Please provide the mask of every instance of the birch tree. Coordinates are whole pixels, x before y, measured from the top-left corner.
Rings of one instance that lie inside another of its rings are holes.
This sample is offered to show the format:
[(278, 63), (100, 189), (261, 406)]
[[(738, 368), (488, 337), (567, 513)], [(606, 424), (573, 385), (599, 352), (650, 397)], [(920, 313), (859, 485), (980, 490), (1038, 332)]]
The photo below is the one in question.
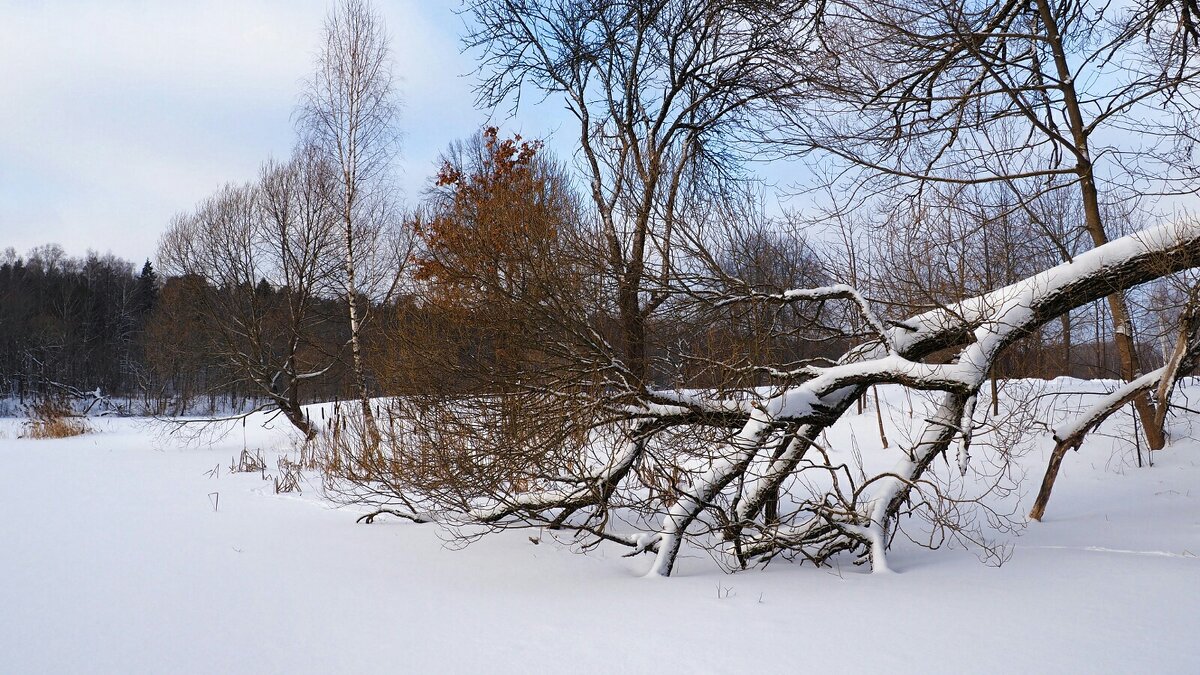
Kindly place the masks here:
[(324, 40), (317, 54), (316, 70), (305, 91), (300, 116), (303, 138), (320, 150), (338, 177), (331, 194), (341, 225), (343, 283), (350, 327), (349, 343), (355, 392), (360, 401), (369, 444), (376, 445), (379, 438), (363, 359), (362, 328), (369, 305), (364, 300), (364, 265), (372, 259), (369, 250), (383, 225), (383, 219), (390, 206), (385, 182), (398, 146), (398, 103), (393, 89), (389, 37), (380, 17), (368, 0), (341, 0), (325, 19)]

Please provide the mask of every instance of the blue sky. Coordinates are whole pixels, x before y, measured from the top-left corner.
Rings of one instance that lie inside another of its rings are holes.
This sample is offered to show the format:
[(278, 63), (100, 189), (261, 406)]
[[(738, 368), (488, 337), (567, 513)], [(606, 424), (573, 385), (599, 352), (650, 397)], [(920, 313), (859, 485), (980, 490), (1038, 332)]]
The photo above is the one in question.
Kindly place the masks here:
[[(11, 246), (21, 253), (38, 244), (56, 241), (75, 256), (91, 248), (139, 261), (153, 256), (157, 238), (175, 212), (185, 210), (226, 181), (248, 180), (267, 157), (287, 155), (294, 141), (292, 115), (304, 78), (309, 74), (328, 3), (324, 0), (207, 0), (203, 2), (68, 1), (0, 0), (0, 204), (0, 249)], [(440, 152), (451, 140), (470, 134), (490, 118), (471, 106), (472, 56), (460, 54), (459, 0), (389, 0), (377, 3), (392, 35), (397, 87), (405, 103), (402, 124), (405, 140), (397, 174), (409, 200), (416, 196)], [(550, 104), (500, 123), (529, 136), (567, 135), (562, 116)]]

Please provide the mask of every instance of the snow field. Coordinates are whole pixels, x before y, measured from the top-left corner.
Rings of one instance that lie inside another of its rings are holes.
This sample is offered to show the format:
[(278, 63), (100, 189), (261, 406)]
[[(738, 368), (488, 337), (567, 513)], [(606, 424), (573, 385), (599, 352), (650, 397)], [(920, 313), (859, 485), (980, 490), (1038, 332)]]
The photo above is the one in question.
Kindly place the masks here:
[[(1013, 557), (1000, 568), (986, 566), (961, 548), (929, 551), (898, 538), (888, 561), (897, 574), (872, 575), (848, 562), (827, 570), (777, 560), (765, 569), (727, 575), (702, 551), (686, 551), (672, 579), (643, 579), (650, 558), (623, 559), (617, 547), (582, 557), (546, 535), (534, 546), (525, 531), (501, 532), (460, 550), (435, 527), (391, 520), (356, 526), (354, 512), (337, 508), (319, 496), (314, 475), (303, 495), (279, 495), (257, 474), (229, 474), (230, 459), (245, 447), (263, 450), (271, 474), (277, 457), (294, 446), (280, 419), (263, 428), (261, 416), (221, 439), (185, 444), (143, 419), (95, 419), (96, 434), (62, 440), (19, 440), (19, 420), (0, 422), (0, 673), (659, 672), (740, 673), (754, 669), (844, 672), (958, 673), (1017, 672), (1200, 672), (1200, 439), (1200, 420), (1177, 420), (1173, 445), (1156, 455), (1154, 468), (1136, 469), (1128, 442), (1099, 435), (1067, 457), (1044, 523), (1033, 523), (1019, 535), (997, 534), (1013, 547)], [(868, 466), (893, 460), (880, 447), (873, 408), (831, 429), (829, 443), (845, 453), (852, 434)], [(1027, 511), (1051, 445), (1044, 431), (1017, 464), (1029, 473), (1018, 506)], [(910, 403), (899, 389), (883, 390), (885, 426), (894, 447), (903, 440)], [(1057, 380), (1042, 412), (1069, 407), (1062, 391), (1101, 392), (1104, 384)], [(1114, 418), (1102, 429), (1115, 433), (1123, 422)]]

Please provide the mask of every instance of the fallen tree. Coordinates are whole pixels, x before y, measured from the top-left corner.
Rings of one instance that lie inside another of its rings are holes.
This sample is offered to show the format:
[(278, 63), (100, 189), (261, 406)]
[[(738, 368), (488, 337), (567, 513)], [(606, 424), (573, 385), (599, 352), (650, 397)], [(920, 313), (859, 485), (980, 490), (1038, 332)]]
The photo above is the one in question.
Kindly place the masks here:
[[(750, 304), (845, 303), (867, 329), (862, 341), (830, 364), (812, 360), (792, 368), (749, 366), (768, 384), (711, 389), (639, 388), (622, 375), (620, 359), (610, 354), (609, 371), (587, 360), (599, 380), (590, 388), (559, 389), (543, 381), (482, 396), (400, 401), (392, 412), (388, 457), (350, 477), (332, 478), (329, 486), (347, 498), (395, 515), (452, 526), (464, 537), (509, 527), (542, 527), (576, 532), (585, 546), (608, 540), (654, 556), (649, 575), (671, 575), (684, 541), (721, 546), (740, 565), (788, 552), (820, 564), (845, 551), (879, 571), (887, 570), (886, 552), (901, 518), (918, 499), (935, 504), (944, 497), (926, 477), (933, 461), (956, 448), (958, 470), (967, 472), (977, 420), (976, 399), (997, 357), (1008, 347), (1064, 313), (1118, 291), (1200, 265), (1200, 222), (1164, 224), (1095, 248), (1066, 263), (997, 290), (895, 322), (880, 316), (852, 287), (837, 286), (772, 293), (742, 293), (714, 288), (692, 298), (710, 308)], [(888, 470), (854, 476), (846, 465), (833, 463), (818, 438), (874, 385), (892, 384), (936, 394), (936, 404), (913, 442), (894, 444), (895, 464)], [(1195, 330), (1165, 369), (1129, 384), (1118, 401), (1195, 365)], [(786, 490), (789, 480), (809, 485), (808, 494)], [(781, 494), (787, 497), (787, 513), (780, 513)]]

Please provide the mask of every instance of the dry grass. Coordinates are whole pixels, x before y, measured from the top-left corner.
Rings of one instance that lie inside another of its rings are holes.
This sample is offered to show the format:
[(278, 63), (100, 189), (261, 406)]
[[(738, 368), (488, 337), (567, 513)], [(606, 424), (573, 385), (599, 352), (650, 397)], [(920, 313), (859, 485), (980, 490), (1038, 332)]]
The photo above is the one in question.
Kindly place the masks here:
[(25, 437), (35, 439), (49, 439), (64, 438), (82, 435), (93, 431), (84, 418), (74, 416), (68, 404), (58, 399), (47, 398), (28, 406)]
[(344, 414), (336, 405), (330, 424), (319, 432), (317, 436), (302, 447), (299, 462), (301, 468), (319, 469), (325, 475), (350, 476), (365, 479), (377, 477), (382, 459), (378, 447), (372, 447), (362, 416), (351, 413)]
[(262, 450), (256, 450), (253, 454), (247, 449), (243, 449), (240, 455), (234, 458), (229, 468), (230, 473), (247, 473), (258, 472), (265, 475), (266, 463), (262, 455)]
[(303, 492), (300, 485), (302, 477), (300, 464), (292, 461), (284, 457), (279, 457), (277, 464), (279, 472), (279, 476), (274, 479), (274, 486), (276, 494), (295, 492)]

